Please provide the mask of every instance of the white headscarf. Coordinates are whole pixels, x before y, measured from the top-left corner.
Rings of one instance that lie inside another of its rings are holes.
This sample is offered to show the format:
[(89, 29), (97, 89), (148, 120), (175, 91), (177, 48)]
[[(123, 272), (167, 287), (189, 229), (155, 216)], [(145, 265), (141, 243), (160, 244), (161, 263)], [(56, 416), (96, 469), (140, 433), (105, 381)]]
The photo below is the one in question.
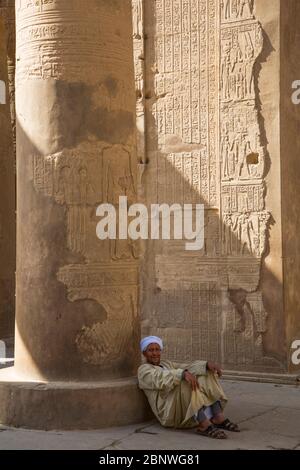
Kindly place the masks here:
[(156, 336), (149, 336), (144, 338), (140, 341), (140, 347), (142, 352), (144, 352), (150, 344), (155, 343), (159, 345), (162, 351), (163, 347), (163, 344), (162, 339)]

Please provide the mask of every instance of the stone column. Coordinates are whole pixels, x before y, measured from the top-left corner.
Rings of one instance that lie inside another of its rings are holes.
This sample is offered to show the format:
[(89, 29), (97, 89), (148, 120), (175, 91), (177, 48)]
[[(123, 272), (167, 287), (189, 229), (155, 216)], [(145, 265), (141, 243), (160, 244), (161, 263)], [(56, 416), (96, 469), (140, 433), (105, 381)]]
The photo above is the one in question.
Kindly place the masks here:
[[(31, 385), (17, 390), (9, 415), (0, 407), (0, 418), (11, 424), (45, 428), (73, 428), (108, 426), (144, 420), (144, 397), (138, 389), (134, 378), (139, 360), (138, 277), (137, 252), (129, 241), (99, 240), (96, 236), (96, 209), (100, 203), (118, 204), (119, 196), (127, 196), (129, 204), (136, 199), (136, 165), (135, 100), (133, 65), (131, 7), (130, 0), (91, 0), (87, 3), (80, 0), (57, 0), (35, 3), (19, 0), (16, 7), (17, 53), (16, 90), (17, 114), (17, 223), (16, 353), (14, 373), (19, 380), (29, 381)], [(14, 383), (1, 386), (3, 402)], [(36, 393), (36, 384), (41, 382), (42, 393)], [(24, 408), (18, 404), (26, 400)]]
[(0, 257), (1, 261), (0, 272), (0, 339), (6, 342), (13, 337), (14, 325), (15, 281), (15, 183), (14, 160), (13, 138), (10, 115), (10, 99), (7, 60), (7, 32), (3, 18), (0, 11), (0, 127), (1, 131), (0, 144)]

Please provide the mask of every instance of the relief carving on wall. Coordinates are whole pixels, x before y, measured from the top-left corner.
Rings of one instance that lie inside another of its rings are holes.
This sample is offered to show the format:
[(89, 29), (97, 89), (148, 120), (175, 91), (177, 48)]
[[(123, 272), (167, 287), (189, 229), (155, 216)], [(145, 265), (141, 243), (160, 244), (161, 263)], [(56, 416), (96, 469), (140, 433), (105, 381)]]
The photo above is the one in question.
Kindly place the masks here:
[(6, 31), (7, 56), (8, 74), (9, 96), (12, 130), (13, 134), (14, 148), (14, 156), (16, 149), (16, 124), (15, 101), (15, 59), (16, 61), (15, 52), (16, 43), (15, 20), (15, 0), (0, 0), (0, 14), (3, 18)]
[[(166, 340), (166, 354), (175, 360), (209, 358), (221, 361), (228, 368), (267, 368), (280, 370), (281, 366), (275, 359), (266, 356), (263, 345), (263, 336), (267, 328), (267, 316), (259, 286), (262, 260), (267, 247), (268, 229), (271, 216), (265, 208), (265, 160), (266, 150), (262, 142), (262, 132), (257, 104), (258, 95), (255, 66), (264, 47), (262, 27), (254, 14), (254, 0), (158, 0), (144, 3), (143, 27), (137, 16), (142, 2), (132, 0), (134, 15), (134, 42), (137, 48), (141, 29), (146, 39), (143, 46), (144, 74), (140, 70), (139, 52), (135, 54), (137, 97), (146, 96), (145, 100), (137, 101), (137, 114), (145, 116), (144, 137), (146, 144), (143, 160), (149, 162), (143, 178), (143, 189), (147, 203), (203, 203), (205, 207), (205, 242), (203, 251), (191, 254), (184, 251), (183, 243), (176, 241), (148, 243), (142, 273), (142, 334), (159, 334)], [(143, 93), (138, 93), (142, 82)]]
[[(22, 60), (17, 64), (16, 80), (18, 87), (29, 81), (56, 80), (63, 84), (70, 88), (79, 82), (88, 95), (89, 102), (82, 102), (82, 106), (88, 106), (94, 126), (78, 139), (78, 144), (70, 145), (56, 153), (44, 156), (37, 153), (31, 157), (31, 179), (36, 192), (49, 198), (57, 204), (65, 215), (65, 238), (66, 252), (75, 263), (62, 265), (56, 274), (58, 281), (66, 285), (68, 301), (95, 300), (107, 314), (92, 325), (83, 325), (74, 340), (80, 359), (86, 363), (117, 367), (121, 359), (127, 358), (128, 366), (135, 363), (138, 344), (137, 292), (138, 278), (137, 254), (129, 240), (99, 240), (96, 235), (96, 227), (99, 220), (96, 216), (96, 208), (103, 203), (116, 204), (120, 195), (127, 195), (129, 204), (135, 199), (137, 192), (136, 184), (137, 172), (134, 128), (124, 125), (124, 119), (131, 120), (134, 103), (134, 90), (128, 87), (131, 63), (131, 42), (123, 30), (130, 27), (127, 2), (119, 2), (118, 15), (103, 2), (93, 2), (82, 17), (82, 0), (42, 0), (38, 2), (29, 0), (17, 0), (16, 7), (20, 25), (18, 50)], [(122, 130), (115, 129), (114, 138), (104, 135), (106, 121), (102, 124), (97, 121), (103, 116), (111, 116), (111, 112), (116, 118), (116, 122), (126, 128), (122, 136)], [(114, 23), (114, 30), (104, 27)], [(119, 40), (121, 32), (126, 40)], [(123, 119), (118, 119), (118, 112)]]
[[(62, 267), (57, 274), (58, 280), (67, 286), (69, 301), (92, 299), (97, 301), (108, 313), (104, 322), (95, 323), (92, 327), (83, 327), (76, 340), (77, 347), (84, 361), (94, 364), (103, 364), (105, 358), (107, 364), (116, 364), (121, 356), (120, 348), (124, 346), (125, 350), (132, 341), (132, 336), (137, 326), (137, 288), (138, 280), (134, 249), (130, 240), (107, 240), (101, 241), (96, 238), (96, 207), (102, 203), (115, 203), (121, 189), (128, 198), (133, 198), (135, 194), (135, 177), (132, 169), (131, 149), (121, 145), (109, 146), (105, 143), (97, 145), (85, 143), (73, 150), (67, 150), (47, 157), (33, 156), (32, 175), (35, 189), (46, 196), (53, 198), (58, 204), (67, 208), (66, 228), (67, 246), (70, 251), (82, 256), (86, 264), (71, 265)], [(119, 171), (115, 171), (114, 163), (116, 157)], [(106, 348), (113, 335), (115, 339)]]

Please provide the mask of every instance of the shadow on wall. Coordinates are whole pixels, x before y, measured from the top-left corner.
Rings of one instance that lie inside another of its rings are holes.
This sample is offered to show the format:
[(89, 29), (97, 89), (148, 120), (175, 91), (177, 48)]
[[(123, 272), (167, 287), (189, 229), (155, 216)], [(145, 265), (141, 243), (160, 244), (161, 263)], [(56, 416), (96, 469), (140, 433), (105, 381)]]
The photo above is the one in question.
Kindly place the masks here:
[(1, 191), (0, 206), (0, 257), (1, 261), (0, 276), (0, 339), (10, 344), (14, 329), (15, 277), (15, 260), (16, 256), (15, 245), (15, 164), (13, 146), (13, 138), (10, 109), (10, 100), (9, 91), (6, 86), (8, 82), (8, 74), (6, 48), (6, 42), (4, 39), (1, 14), (0, 15), (0, 33), (1, 38), (0, 51), (0, 76), (5, 80), (0, 80), (0, 130), (1, 134), (0, 141), (0, 187)]
[[(176, 22), (176, 11), (171, 15), (164, 16), (157, 5), (148, 1), (145, 6), (145, 30), (135, 38), (145, 36), (145, 51), (142, 43), (135, 42), (135, 47), (145, 65), (144, 90), (137, 95), (140, 114), (144, 102), (144, 116), (146, 123), (146, 137), (140, 135), (139, 140), (145, 139), (147, 152), (140, 160), (148, 163), (141, 165), (142, 178), (140, 191), (145, 203), (199, 203), (205, 206), (205, 246), (201, 252), (185, 252), (183, 243), (176, 241), (144, 242), (145, 259), (143, 263), (141, 304), (142, 320), (142, 334), (158, 334), (165, 340), (165, 355), (180, 362), (200, 358), (220, 361), (225, 368), (248, 371), (287, 372), (287, 352), (283, 306), (283, 287), (281, 281), (266, 267), (264, 260), (269, 254), (269, 235), (276, 221), (265, 207), (266, 186), (264, 181), (271, 164), (267, 148), (267, 141), (259, 96), (258, 78), (261, 67), (273, 49), (267, 36), (253, 17), (249, 18), (247, 32), (237, 25), (228, 30), (225, 20), (221, 27), (220, 50), (220, 76), (216, 76), (216, 58), (212, 50), (217, 41), (215, 23), (208, 32), (206, 22), (195, 14), (191, 23), (186, 19), (181, 23)], [(199, 55), (197, 30), (203, 33), (203, 41)], [(206, 37), (210, 43), (210, 51), (205, 50)], [(192, 49), (187, 49), (185, 41), (191, 41)], [(210, 18), (216, 18), (211, 10)]]
[[(228, 369), (287, 372), (285, 336), (281, 283), (265, 266), (263, 260), (269, 254), (268, 237), (275, 222), (265, 208), (265, 187), (263, 180), (268, 170), (262, 118), (257, 115), (257, 102), (250, 99), (241, 99), (227, 100), (233, 85), (238, 96), (242, 93), (243, 72), (238, 69), (233, 80), (224, 81), (219, 94), (216, 84), (214, 90), (201, 89), (201, 101), (195, 105), (198, 115), (196, 120), (189, 102), (184, 102), (185, 91), (190, 89), (190, 79), (196, 75), (186, 68), (177, 80), (160, 68), (153, 57), (146, 54), (147, 77), (145, 91), (146, 107), (147, 129), (147, 166), (140, 183), (141, 203), (196, 203), (205, 205), (205, 246), (201, 252), (186, 252), (183, 241), (148, 241), (144, 243), (144, 256), (141, 260), (141, 312), (143, 334), (159, 334), (165, 341), (167, 354), (172, 360), (187, 361), (197, 358), (219, 360)], [(26, 350), (33, 364), (49, 379), (80, 377), (91, 380), (102, 372), (104, 377), (109, 377), (110, 372), (95, 365), (82, 362), (75, 340), (83, 325), (105, 322), (107, 312), (95, 299), (71, 300), (64, 284), (58, 280), (58, 273), (65, 265), (77, 265), (82, 270), (87, 260), (83, 250), (68, 242), (69, 204), (57, 202), (53, 196), (53, 187), (46, 184), (49, 179), (50, 159), (33, 159), (43, 153), (18, 122), (18, 140), (22, 145), (22, 157), (18, 162), (17, 175), (20, 194), (26, 194), (26, 200), (18, 200), (19, 225), (17, 229), (22, 248), (18, 256), (17, 326), (21, 352)], [(88, 204), (87, 219), (96, 239), (96, 208), (104, 200), (100, 198)], [(196, 74), (197, 83), (207, 83), (207, 74), (213, 72), (212, 64), (207, 63), (200, 69), (205, 71), (205, 78)], [(93, 170), (87, 165), (85, 188), (92, 186)], [(56, 135), (65, 135), (65, 123), (57, 121)], [(244, 55), (252, 40), (249, 35), (243, 42), (243, 50), (235, 53)], [(173, 86), (181, 87), (171, 93), (163, 88), (171, 77)], [(148, 31), (148, 51), (155, 51), (153, 35)], [(227, 42), (222, 47), (223, 67), (226, 72)], [(147, 18), (154, 18), (153, 2), (148, 2)], [(74, 180), (64, 185), (64, 191), (74, 193)], [(177, 110), (182, 115), (178, 128), (172, 121)], [(95, 135), (101, 135), (101, 120), (93, 124)], [(135, 254), (126, 251), (122, 260), (131, 262)], [(76, 117), (76, 125), (89, 121), (86, 115)], [(125, 359), (123, 370), (125, 376), (132, 373)], [(249, 48), (248, 74), (253, 58)], [(47, 285), (48, 297), (38, 288)], [(32, 297), (30, 307), (25, 302), (29, 292)], [(35, 333), (36, 329), (43, 334), (44, 342)], [(83, 207), (81, 200), (73, 208)], [(59, 364), (57, 360), (59, 356), (65, 359)], [(219, 108), (223, 116), (216, 117)]]

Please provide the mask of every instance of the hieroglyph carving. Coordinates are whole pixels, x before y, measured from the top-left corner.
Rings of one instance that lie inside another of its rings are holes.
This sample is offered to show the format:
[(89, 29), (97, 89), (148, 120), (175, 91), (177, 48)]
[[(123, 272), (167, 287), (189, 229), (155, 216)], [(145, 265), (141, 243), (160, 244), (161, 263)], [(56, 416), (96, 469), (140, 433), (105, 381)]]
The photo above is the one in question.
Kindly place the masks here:
[(10, 107), (12, 128), (14, 143), (14, 150), (15, 152), (16, 136), (16, 125), (15, 102), (15, 49), (16, 45), (15, 22), (15, 0), (0, 0), (0, 14), (3, 18), (6, 31), (7, 56), (8, 76), (9, 101)]
[[(97, 246), (95, 231), (96, 224), (94, 216), (97, 206), (102, 203), (108, 203), (113, 204), (117, 207), (119, 196), (125, 195), (131, 204), (136, 198), (135, 175), (130, 148), (120, 145), (101, 144), (97, 145), (87, 143), (72, 150), (65, 150), (56, 154), (45, 157), (33, 156), (33, 180), (35, 188), (47, 196), (53, 197), (58, 204), (68, 207), (67, 218), (67, 243), (70, 250), (86, 257), (90, 261), (102, 259), (108, 260), (129, 259), (135, 259), (135, 253), (131, 240), (109, 240), (101, 246)], [(109, 250), (103, 248), (109, 245)]]
[[(111, 2), (92, 2), (86, 8), (81, 0), (17, 0), (16, 7), (18, 18), (18, 55), (22, 60), (17, 62), (16, 84), (21, 87), (30, 80), (35, 81), (57, 80), (72, 88), (72, 83), (80, 83), (89, 95), (90, 102), (82, 102), (83, 106), (89, 107), (89, 112), (100, 112), (104, 119), (116, 119), (114, 137), (98, 136), (106, 126), (94, 119), (95, 133), (84, 136), (80, 144), (46, 156), (38, 154), (32, 156), (32, 182), (37, 192), (53, 200), (65, 209), (66, 220), (61, 229), (66, 238), (66, 247), (73, 255), (77, 255), (78, 264), (62, 266), (57, 274), (58, 280), (66, 285), (69, 301), (92, 299), (98, 301), (107, 315), (90, 327), (83, 326), (82, 330), (74, 340), (82, 361), (94, 364), (115, 365), (127, 355), (135, 364), (138, 341), (136, 334), (138, 330), (137, 319), (137, 287), (138, 283), (136, 253), (129, 240), (98, 240), (96, 233), (97, 222), (96, 209), (102, 203), (115, 203), (122, 194), (131, 202), (136, 201), (136, 174), (135, 129), (130, 129), (124, 138), (122, 130), (132, 119), (134, 112), (134, 88), (132, 69), (132, 45), (130, 41), (130, 3), (121, 1), (117, 2), (116, 8), (111, 8)], [(118, 144), (118, 124), (120, 120), (120, 139)], [(60, 102), (57, 107), (65, 104)]]
[(105, 202), (113, 203), (119, 193), (133, 198), (135, 193), (134, 178), (131, 168), (131, 154), (129, 149), (120, 145), (110, 146), (101, 145), (97, 146), (86, 144), (73, 150), (67, 150), (47, 157), (35, 156), (33, 160), (33, 181), (36, 190), (47, 196), (54, 198), (56, 203), (67, 207), (67, 246), (72, 252), (83, 255), (87, 264), (64, 266), (58, 273), (58, 280), (68, 287), (68, 299), (73, 302), (77, 300), (88, 299), (96, 300), (107, 312), (106, 321), (97, 323), (90, 327), (83, 327), (76, 339), (76, 345), (84, 362), (95, 364), (116, 364), (131, 343), (133, 333), (137, 327), (137, 268), (134, 261), (135, 253), (130, 240), (108, 240), (98, 247), (95, 231), (96, 223), (94, 216), (98, 204)]
[[(22, 25), (18, 32), (18, 50), (23, 60), (17, 65), (16, 82), (28, 79), (45, 79), (49, 78), (62, 79), (67, 77), (69, 81), (75, 81), (83, 77), (90, 82), (99, 83), (99, 79), (103, 74), (103, 64), (106, 63), (106, 69), (120, 77), (122, 76), (122, 72), (126, 75), (132, 56), (128, 50), (128, 43), (120, 41), (118, 34), (111, 34), (110, 28), (104, 28), (96, 19), (97, 15), (101, 15), (103, 21), (107, 24), (114, 24), (117, 29), (116, 16), (111, 14), (108, 8), (104, 11), (103, 4), (94, 2), (92, 8), (86, 8), (84, 18), (82, 16), (82, 0), (30, 0), (17, 0), (16, 5), (17, 14), (22, 18)], [(39, 21), (32, 21), (32, 15), (39, 14)], [(49, 21), (49, 12), (51, 12), (51, 21)], [(122, 20), (122, 15), (120, 15), (119, 24)]]
[[(202, 186), (207, 187), (206, 201), (207, 205), (218, 206), (218, 191), (216, 178), (217, 168), (217, 143), (215, 137), (217, 133), (217, 123), (218, 103), (216, 98), (218, 89), (217, 63), (218, 59), (217, 36), (217, 3), (213, 0), (158, 0), (151, 5), (147, 4), (147, 17), (155, 17), (154, 37), (150, 40), (154, 47), (149, 48), (146, 58), (147, 79), (153, 82), (153, 91), (154, 99), (150, 110), (155, 122), (155, 133), (157, 137), (159, 148), (164, 151), (169, 147), (172, 139), (187, 149), (193, 144), (196, 151), (191, 153), (191, 160), (199, 160), (199, 153), (201, 149), (202, 161)], [(170, 185), (168, 170), (163, 169), (160, 175), (162, 188)], [(190, 202), (190, 194), (183, 197), (185, 202)], [(159, 200), (164, 200), (164, 194), (158, 193)], [(157, 165), (163, 165), (163, 161), (158, 157)], [(148, 34), (152, 34), (150, 24)]]
[(132, 0), (133, 37), (134, 68), (135, 74), (136, 104), (136, 117), (137, 139), (138, 180), (138, 188), (139, 200), (143, 200), (144, 194), (142, 179), (146, 167), (146, 145), (145, 138), (146, 128), (145, 105), (145, 48), (144, 25), (144, 0)]
[[(147, 155), (149, 163), (145, 178), (148, 202), (185, 203), (203, 202), (206, 208), (205, 242), (203, 251), (192, 255), (183, 252), (183, 245), (178, 242), (156, 245), (150, 244), (147, 262), (142, 303), (144, 333), (161, 334), (167, 343), (167, 353), (176, 360), (212, 357), (231, 367), (248, 365), (279, 367), (276, 361), (264, 356), (262, 336), (266, 329), (266, 315), (259, 286), (261, 264), (267, 245), (267, 235), (270, 216), (265, 207), (265, 186), (264, 179), (266, 150), (262, 142), (257, 105), (256, 64), (263, 49), (263, 33), (260, 23), (254, 17), (254, 0), (158, 0), (145, 3), (144, 27), (135, 25), (135, 38), (143, 28), (147, 38), (145, 45), (145, 76), (147, 98), (145, 102)], [(236, 293), (241, 291), (244, 297), (240, 304)], [(239, 327), (231, 328), (234, 321)]]

